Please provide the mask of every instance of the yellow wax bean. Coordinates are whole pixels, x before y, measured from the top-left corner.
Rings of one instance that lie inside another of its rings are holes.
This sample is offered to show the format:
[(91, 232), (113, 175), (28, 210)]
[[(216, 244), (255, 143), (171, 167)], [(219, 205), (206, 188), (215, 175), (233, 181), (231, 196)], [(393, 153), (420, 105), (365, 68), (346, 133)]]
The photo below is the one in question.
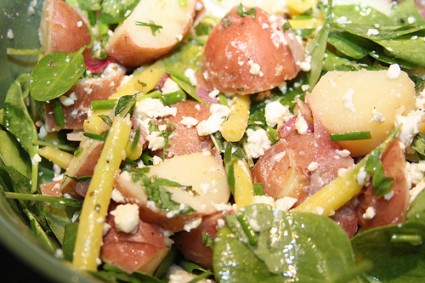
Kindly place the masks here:
[(301, 14), (312, 8), (316, 5), (318, 1), (316, 0), (287, 0), (287, 6), (291, 15), (296, 15)]
[(86, 132), (100, 135), (109, 129), (109, 126), (98, 116), (100, 113), (96, 111), (96, 115), (92, 115), (85, 120), (83, 126), (84, 131)]
[(251, 102), (249, 96), (235, 96), (232, 101), (231, 106), (231, 112), (227, 120), (222, 124), (222, 128), (221, 133), (224, 139), (230, 142), (236, 142), (240, 140), (243, 136), (246, 129), (248, 123), (250, 103)]
[(254, 192), (252, 179), (251, 177), (250, 170), (246, 161), (244, 160), (236, 160), (233, 162), (235, 182), (234, 196), (235, 202), (238, 208), (238, 209), (253, 203)]
[(97, 271), (98, 261), (102, 242), (104, 221), (110, 201), (114, 181), (114, 177), (118, 170), (121, 162), (125, 157), (125, 149), (128, 142), (131, 126), (130, 118), (117, 116), (114, 121), (105, 142), (105, 144), (95, 168), (82, 208), (75, 246), (73, 260), (72, 264), (74, 268), (82, 270)]
[(73, 156), (72, 154), (50, 146), (46, 146), (46, 147), (39, 148), (38, 152), (41, 156), (45, 158), (64, 169), (66, 169), (68, 166)]

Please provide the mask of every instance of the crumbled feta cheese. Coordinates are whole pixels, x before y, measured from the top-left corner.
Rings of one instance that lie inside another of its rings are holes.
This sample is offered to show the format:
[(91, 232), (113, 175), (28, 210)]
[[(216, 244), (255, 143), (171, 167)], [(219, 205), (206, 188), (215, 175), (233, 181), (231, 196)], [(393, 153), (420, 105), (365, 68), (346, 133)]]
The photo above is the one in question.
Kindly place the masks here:
[(385, 120), (385, 118), (382, 113), (381, 113), (375, 109), (374, 109), (371, 111), (373, 116), (370, 121), (372, 122), (376, 122), (383, 123)]
[(139, 218), (139, 209), (138, 205), (134, 204), (119, 204), (111, 213), (114, 217), (115, 228), (119, 231), (127, 233), (134, 233), (138, 227), (140, 221)]
[(7, 37), (8, 39), (13, 40), (14, 38), (14, 33), (12, 29), (8, 29), (7, 33)]
[(376, 213), (376, 211), (374, 207), (368, 207), (364, 213), (362, 215), (363, 218), (366, 219), (373, 219), (375, 217)]
[(351, 155), (349, 154), (351, 154), (349, 150), (346, 149), (340, 150), (337, 149), (336, 152), (340, 157), (347, 157)]
[(317, 162), (313, 161), (308, 165), (308, 168), (307, 166), (308, 171), (313, 172), (317, 170), (319, 165)]
[(369, 30), (368, 28), (367, 34), (368, 36), (379, 35), (379, 30), (377, 29), (370, 28)]
[(273, 197), (264, 195), (255, 195), (253, 198), (253, 203), (260, 204), (267, 204), (274, 207), (275, 205), (275, 201)]
[(400, 139), (400, 140), (405, 147), (409, 146), (412, 142), (415, 135), (419, 132), (419, 128), (418, 126), (419, 124), (423, 119), (424, 112), (420, 110), (412, 110), (405, 116), (401, 115), (397, 115), (395, 123), (397, 127), (401, 125), (401, 128), (398, 135)]
[(180, 90), (180, 89), (177, 83), (172, 80), (171, 78), (167, 78), (164, 83), (161, 89), (161, 92), (164, 94), (175, 92)]
[(288, 106), (283, 105), (278, 101), (272, 101), (274, 102), (267, 103), (265, 109), (265, 116), (266, 122), (268, 126), (273, 127), (289, 120), (293, 115), (290, 111)]
[(198, 124), (198, 120), (192, 117), (188, 116), (182, 116), (182, 120), (179, 122), (183, 125), (187, 126), (189, 128), (196, 126)]
[(190, 273), (181, 267), (173, 264), (168, 270), (166, 276), (168, 279), (167, 283), (175, 283), (190, 282), (194, 280), (196, 278), (196, 282), (203, 283), (213, 283), (214, 281), (210, 279), (198, 279), (195, 274)]
[(69, 96), (63, 95), (59, 97), (59, 99), (62, 105), (66, 106), (70, 106), (74, 104), (77, 99), (75, 92), (72, 92)]
[(111, 195), (111, 199), (118, 203), (125, 203), (126, 201), (126, 199), (118, 189), (114, 188)]
[(342, 98), (343, 102), (344, 108), (351, 110), (353, 113), (357, 111), (356, 110), (354, 106), (353, 100), (354, 90), (352, 89), (348, 89), (348, 91), (344, 94)]
[(247, 137), (246, 149), (248, 156), (252, 157), (253, 158), (258, 158), (263, 155), (266, 150), (270, 148), (271, 144), (270, 140), (268, 139), (266, 131), (262, 128), (255, 130), (249, 129), (246, 131)]
[(215, 89), (210, 92), (208, 94), (209, 97), (215, 99), (220, 93), (221, 92), (217, 89)]
[(400, 66), (397, 64), (393, 64), (389, 66), (387, 73), (387, 77), (390, 79), (396, 79), (400, 76), (401, 72)]
[(296, 62), (296, 64), (300, 67), (302, 71), (307, 72), (311, 70), (311, 56), (306, 56), (305, 61), (300, 62)]
[(157, 150), (162, 149), (165, 145), (165, 140), (163, 136), (161, 136), (161, 132), (153, 132), (146, 136), (146, 140), (149, 142), (148, 147), (150, 149), (154, 151)]
[(197, 80), (195, 75), (195, 71), (193, 69), (189, 68), (185, 70), (184, 74), (189, 80), (192, 85), (195, 86), (197, 85)]
[(200, 217), (196, 217), (198, 218), (195, 218), (186, 222), (183, 229), (188, 232), (189, 232), (193, 229), (197, 228), (201, 223), (202, 222), (202, 218)]
[(221, 128), (222, 124), (229, 115), (230, 113), (230, 108), (224, 105), (214, 103), (210, 105), (210, 110), (211, 114), (207, 119), (200, 122), (198, 124), (196, 127), (197, 129), (198, 135), (203, 136), (205, 136), (221, 130)]
[(288, 197), (282, 197), (284, 198), (280, 198), (275, 201), (275, 205), (276, 209), (283, 211), (289, 211), (289, 209), (291, 209), (297, 201), (297, 199), (296, 198)]
[(254, 60), (249, 59), (248, 62), (248, 64), (250, 67), (249, 73), (253, 75), (257, 75), (261, 77), (265, 76), (264, 75), (264, 74), (261, 70), (261, 66), (253, 61)]
[(83, 26), (83, 22), (81, 20), (77, 22), (77, 27), (82, 27)]
[(136, 103), (135, 113), (137, 117), (147, 117), (152, 118), (169, 116), (170, 115), (175, 116), (178, 110), (174, 107), (165, 106), (159, 99), (147, 98)]
[(157, 165), (161, 163), (163, 161), (161, 157), (155, 155), (152, 159), (153, 165)]
[(302, 114), (298, 114), (297, 117), (295, 124), (295, 127), (298, 133), (302, 135), (302, 134), (306, 134), (308, 130), (308, 125)]
[(392, 198), (394, 195), (394, 191), (391, 190), (391, 191), (384, 195), (384, 199), (387, 200), (393, 199)]
[(362, 167), (361, 167), (356, 177), (356, 178), (358, 185), (362, 186), (365, 185), (368, 179), (368, 175), (366, 171), (364, 166)]
[(35, 165), (41, 162), (42, 160), (39, 154), (34, 154), (36, 155), (32, 156), (31, 160), (31, 164), (34, 165)]

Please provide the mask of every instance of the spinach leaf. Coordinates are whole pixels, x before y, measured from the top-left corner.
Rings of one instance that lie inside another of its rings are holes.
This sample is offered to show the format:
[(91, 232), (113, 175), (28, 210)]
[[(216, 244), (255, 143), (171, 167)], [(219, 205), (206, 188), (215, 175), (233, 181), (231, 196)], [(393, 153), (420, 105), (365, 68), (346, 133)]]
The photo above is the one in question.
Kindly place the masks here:
[(67, 261), (72, 261), (73, 257), (73, 253), (78, 230), (78, 224), (74, 222), (70, 222), (64, 226), (64, 233), (62, 243), (62, 248), (64, 255), (64, 259), (69, 260)]
[(41, 59), (34, 68), (31, 75), (30, 94), (35, 100), (42, 101), (48, 101), (60, 96), (70, 89), (82, 76), (86, 69), (82, 53), (84, 49), (83, 48), (73, 53), (56, 52), (48, 54)]
[(9, 134), (7, 132), (0, 129), (0, 138), (1, 142), (0, 151), (0, 158), (6, 166), (12, 167), (18, 172), (29, 179), (31, 176), (30, 170), (30, 166), (28, 162), (26, 162), (28, 158), (22, 151), (20, 147), (14, 138)]
[(214, 271), (217, 279), (222, 282), (333, 282), (350, 274), (355, 267), (354, 258), (349, 239), (345, 231), (337, 224), (327, 217), (306, 213), (285, 212), (273, 210), (270, 205), (256, 204), (244, 208), (231, 215), (225, 217), (227, 225), (219, 230), (214, 243), (213, 252)]
[(416, 221), (420, 222), (425, 223), (425, 191), (422, 191), (414, 200), (410, 206), (410, 207), (406, 215), (406, 219), (409, 221)]
[(126, 18), (139, 2), (138, 0), (103, 0), (102, 3), (99, 16), (99, 21), (106, 24), (118, 24), (122, 22)]
[(121, 270), (117, 267), (110, 264), (103, 264), (103, 270), (98, 271), (94, 272), (91, 272), (91, 274), (99, 278), (104, 282), (109, 282), (113, 283), (120, 282), (127, 283), (125, 282), (132, 283), (165, 283), (167, 282), (145, 273), (139, 272), (133, 272), (131, 275), (127, 272)]
[[(370, 282), (421, 282), (425, 276), (425, 246), (423, 242), (425, 235), (425, 223), (409, 221), (402, 224), (377, 228), (361, 232), (352, 238), (352, 244), (356, 258), (360, 260), (370, 260), (374, 268), (365, 273)], [(420, 239), (421, 243), (414, 241), (408, 239)], [(400, 241), (400, 239), (407, 239), (407, 241)]]
[[(22, 87), (29, 78), (28, 74), (23, 74), (16, 79), (12, 84), (7, 92), (4, 104), (4, 112), (3, 117), (4, 121), (4, 125), (9, 132), (13, 134), (24, 150), (28, 153), (32, 160), (37, 156), (38, 150), (38, 146), (33, 144), (37, 139), (37, 131), (33, 122), (29, 114), (23, 99), (23, 96), (26, 90), (22, 88)], [(35, 192), (37, 188), (38, 170), (38, 163), (35, 159), (32, 163), (31, 182), (31, 192)]]
[(395, 57), (405, 61), (409, 63), (421, 66), (425, 66), (425, 53), (422, 51), (425, 50), (425, 44), (424, 37), (414, 37), (411, 36), (402, 38), (394, 39), (385, 39), (375, 41), (386, 49), (389, 53)]
[(52, 240), (43, 228), (38, 219), (36, 215), (29, 210), (28, 209), (24, 209), (23, 211), (27, 217), (29, 221), (30, 227), (33, 232), (43, 245), (46, 248), (52, 252), (55, 252), (59, 247), (58, 243)]

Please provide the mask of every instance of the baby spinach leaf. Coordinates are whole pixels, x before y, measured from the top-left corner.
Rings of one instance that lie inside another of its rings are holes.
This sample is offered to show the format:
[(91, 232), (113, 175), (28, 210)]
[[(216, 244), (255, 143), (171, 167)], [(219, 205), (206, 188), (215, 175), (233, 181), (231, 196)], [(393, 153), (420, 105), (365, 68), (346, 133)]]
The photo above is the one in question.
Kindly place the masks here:
[(82, 76), (86, 69), (82, 53), (84, 49), (81, 49), (73, 53), (56, 52), (48, 54), (41, 59), (34, 68), (31, 75), (30, 94), (35, 100), (42, 101), (48, 101), (60, 96), (70, 89)]
[(422, 191), (414, 200), (410, 206), (410, 207), (406, 215), (406, 219), (409, 221), (416, 221), (420, 222), (425, 223), (425, 191)]
[(28, 157), (24, 155), (18, 144), (12, 136), (5, 131), (0, 129), (0, 138), (1, 142), (0, 151), (0, 158), (5, 165), (13, 168), (25, 177), (30, 178), (31, 174), (30, 173), (30, 167), (27, 161)]
[(339, 51), (345, 55), (352, 58), (357, 59), (361, 59), (368, 55), (368, 51), (354, 42), (348, 39), (347, 37), (340, 33), (335, 32), (330, 34), (329, 33), (328, 42), (332, 45)]
[[(366, 277), (372, 282), (421, 282), (425, 276), (425, 246), (423, 242), (425, 235), (425, 223), (409, 221), (403, 224), (372, 229), (359, 233), (351, 239), (356, 258), (360, 260), (368, 260), (372, 262), (373, 267), (370, 271), (366, 272)], [(407, 239), (412, 238), (417, 238), (422, 239), (422, 243), (412, 242), (408, 241), (404, 242), (393, 240), (402, 236)]]
[(122, 22), (130, 13), (139, 2), (138, 0), (103, 0), (101, 7), (99, 16), (99, 20), (103, 23), (108, 24), (118, 24)]
[(425, 66), (425, 53), (422, 51), (425, 50), (425, 42), (423, 37), (417, 37), (419, 38), (411, 37), (404, 38), (381, 40), (375, 41), (385, 48), (391, 54), (395, 57), (403, 60), (412, 64), (421, 66)]
[[(350, 273), (355, 267), (353, 254), (348, 236), (342, 228), (329, 218), (307, 213), (292, 213), (273, 210), (270, 205), (256, 204), (247, 207), (238, 211), (232, 215), (226, 216), (226, 227), (219, 229), (214, 245), (214, 270), (219, 281), (230, 282), (333, 282)], [(250, 225), (249, 230), (241, 224), (240, 217)], [(252, 236), (257, 237), (256, 241), (252, 241)]]
[[(33, 144), (37, 139), (37, 131), (24, 102), (23, 97), (25, 91), (22, 87), (29, 78), (28, 74), (23, 74), (16, 79), (12, 84), (7, 92), (4, 104), (4, 112), (3, 117), (4, 121), (4, 125), (9, 132), (13, 134), (24, 150), (33, 158), (38, 154), (38, 146)], [(32, 162), (31, 183), (31, 192), (35, 192), (37, 188), (38, 170), (38, 162)]]

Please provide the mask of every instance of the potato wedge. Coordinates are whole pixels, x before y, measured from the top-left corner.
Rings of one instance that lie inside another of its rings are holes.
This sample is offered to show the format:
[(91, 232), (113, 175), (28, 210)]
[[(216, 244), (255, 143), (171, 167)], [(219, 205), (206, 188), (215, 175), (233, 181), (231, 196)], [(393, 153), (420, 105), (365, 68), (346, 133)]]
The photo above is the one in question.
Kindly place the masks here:
[(192, 25), (195, 12), (195, 8), (196, 0), (187, 0), (184, 5), (179, 4), (180, 1), (170, 0), (163, 0), (159, 2), (156, 0), (140, 1), (128, 18), (115, 30), (107, 45), (107, 52), (113, 58), (124, 65), (131, 67), (135, 67), (152, 61), (166, 54), (181, 41)]
[(39, 33), (39, 38), (42, 48), (46, 54), (53, 52), (65, 52), (70, 53), (78, 50), (91, 42), (91, 36), (88, 28), (82, 16), (66, 2), (61, 0), (46, 0), (43, 4)]
[(323, 76), (306, 99), (312, 111), (314, 118), (318, 119), (324, 127), (330, 134), (337, 133), (367, 131), (371, 132), (371, 139), (365, 140), (354, 140), (339, 142), (340, 146), (350, 151), (352, 156), (356, 157), (364, 155), (383, 142), (393, 128), (397, 113), (401, 114), (415, 108), (415, 93), (414, 84), (405, 72), (401, 71), (396, 78), (391, 78), (390, 71), (385, 70), (377, 71), (362, 70), (360, 71), (347, 72), (335, 71), (329, 72)]

